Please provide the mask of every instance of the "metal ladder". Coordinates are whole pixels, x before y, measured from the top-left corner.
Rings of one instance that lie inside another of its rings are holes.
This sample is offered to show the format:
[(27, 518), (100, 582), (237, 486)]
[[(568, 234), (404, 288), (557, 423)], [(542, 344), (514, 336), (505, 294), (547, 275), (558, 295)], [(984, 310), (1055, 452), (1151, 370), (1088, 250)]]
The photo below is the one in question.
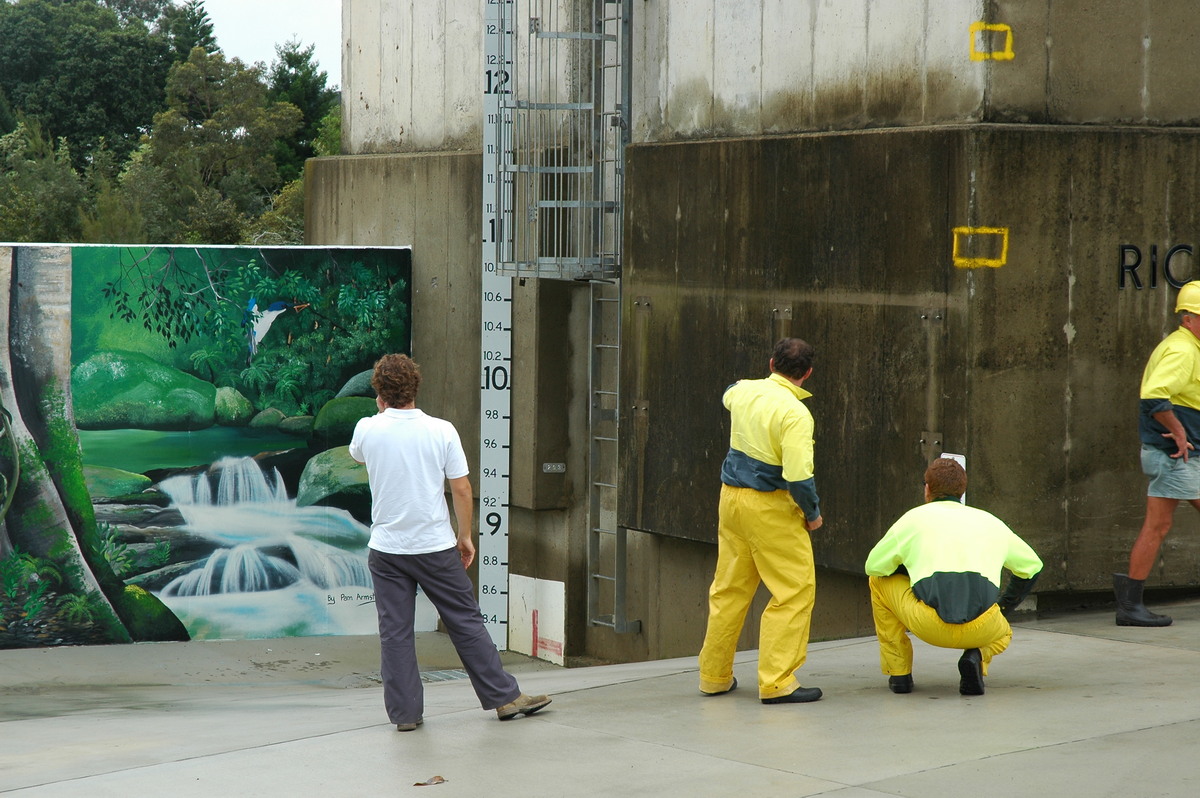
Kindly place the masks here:
[(589, 426), (590, 435), (589, 466), (588, 567), (588, 617), (590, 625), (610, 627), (620, 634), (640, 632), (640, 621), (627, 618), (627, 530), (619, 525), (618, 508), (619, 491), (620, 341), (621, 290), (619, 280), (610, 283), (592, 282), (591, 287), (591, 322), (589, 348), (591, 355)]
[(625, 148), (630, 135), (631, 0), (594, 0), (563, 4), (562, 0), (512, 0), (513, 28), (519, 38), (511, 70), (511, 94), (503, 99), (512, 123), (498, 181), (512, 189), (499, 193), (500, 217), (511, 220), (509, 248), (497, 266), (501, 276), (588, 281), (591, 305), (589, 339), (589, 384), (588, 623), (622, 632), (638, 632), (641, 623), (626, 619), (626, 531), (618, 525), (620, 323), (622, 316), (620, 279)]

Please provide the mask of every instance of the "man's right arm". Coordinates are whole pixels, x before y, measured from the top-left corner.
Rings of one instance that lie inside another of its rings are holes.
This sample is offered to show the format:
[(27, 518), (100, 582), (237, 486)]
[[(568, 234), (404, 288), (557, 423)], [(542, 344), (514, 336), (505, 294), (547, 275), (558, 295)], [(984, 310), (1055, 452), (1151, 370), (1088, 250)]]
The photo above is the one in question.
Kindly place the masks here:
[(1187, 439), (1186, 433), (1180, 421), (1172, 409), (1169, 407), (1164, 410), (1152, 414), (1153, 418), (1169, 431), (1162, 436), (1173, 439), (1177, 449), (1176, 453), (1171, 455), (1172, 459), (1182, 457), (1186, 463), (1189, 458), (1189, 451), (1195, 447)]
[(813, 425), (811, 416), (806, 413), (794, 416), (781, 430), (782, 470), (790, 494), (803, 513), (807, 530), (813, 531), (821, 526), (823, 522), (815, 479), (813, 461)]
[(1169, 347), (1158, 357), (1152, 355), (1152, 363), (1143, 375), (1139, 393), (1143, 413), (1147, 414), (1168, 431), (1163, 437), (1172, 439), (1177, 449), (1172, 458), (1183, 458), (1186, 463), (1193, 445), (1187, 440), (1186, 432), (1172, 407), (1171, 398), (1182, 392), (1192, 379), (1194, 371), (1194, 355), (1180, 351), (1175, 347)]
[(869, 576), (884, 577), (894, 575), (904, 564), (904, 552), (901, 544), (903, 535), (901, 524), (903, 518), (894, 523), (879, 541), (875, 545), (869, 553), (864, 566), (865, 573)]
[(464, 568), (468, 568), (474, 560), (476, 550), (472, 539), (473, 505), (473, 491), (468, 475), (449, 480), (451, 491), (453, 508), (457, 527), (456, 546), (459, 552)]

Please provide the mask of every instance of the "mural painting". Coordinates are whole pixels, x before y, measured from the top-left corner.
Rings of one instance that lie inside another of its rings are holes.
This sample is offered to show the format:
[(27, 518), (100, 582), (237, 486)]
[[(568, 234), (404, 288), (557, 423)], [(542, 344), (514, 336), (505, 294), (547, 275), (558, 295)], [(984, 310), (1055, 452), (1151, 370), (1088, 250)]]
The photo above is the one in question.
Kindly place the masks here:
[(0, 287), (11, 294), (0, 354), (0, 481), (5, 530), (0, 536), (0, 647), (134, 641), (374, 633), (376, 621), (365, 548), (369, 533), (369, 491), (364, 470), (349, 458), (345, 448), (357, 419), (376, 412), (369, 369), (381, 352), (408, 351), (411, 261), (408, 249), (76, 246), (0, 248)]

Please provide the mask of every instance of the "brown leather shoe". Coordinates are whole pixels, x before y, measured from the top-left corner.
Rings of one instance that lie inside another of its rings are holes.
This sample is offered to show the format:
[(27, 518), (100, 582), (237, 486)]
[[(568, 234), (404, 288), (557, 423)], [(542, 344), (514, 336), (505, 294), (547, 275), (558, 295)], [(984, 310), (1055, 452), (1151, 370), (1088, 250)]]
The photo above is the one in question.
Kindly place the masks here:
[(397, 724), (397, 731), (402, 732), (406, 732), (416, 730), (419, 726), (423, 724), (423, 718), (418, 718), (414, 723), (401, 723)]
[(520, 715), (531, 715), (551, 703), (552, 699), (546, 695), (530, 696), (523, 693), (513, 701), (496, 709), (497, 715), (500, 720), (506, 720), (514, 718)]

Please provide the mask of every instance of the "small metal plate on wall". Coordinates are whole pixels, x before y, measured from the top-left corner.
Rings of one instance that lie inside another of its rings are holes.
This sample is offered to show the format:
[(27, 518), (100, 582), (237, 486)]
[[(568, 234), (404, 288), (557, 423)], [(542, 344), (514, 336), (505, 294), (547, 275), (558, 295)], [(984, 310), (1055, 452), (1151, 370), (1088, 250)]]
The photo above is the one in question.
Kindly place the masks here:
[(789, 301), (772, 301), (772, 309), (771, 307), (773, 330), (773, 337), (777, 340), (787, 337), (790, 337), (791, 333), (793, 314), (793, 310)]
[(942, 433), (934, 431), (922, 431), (920, 442), (922, 454), (926, 463), (928, 463), (940, 456), (943, 451), (943, 437)]

